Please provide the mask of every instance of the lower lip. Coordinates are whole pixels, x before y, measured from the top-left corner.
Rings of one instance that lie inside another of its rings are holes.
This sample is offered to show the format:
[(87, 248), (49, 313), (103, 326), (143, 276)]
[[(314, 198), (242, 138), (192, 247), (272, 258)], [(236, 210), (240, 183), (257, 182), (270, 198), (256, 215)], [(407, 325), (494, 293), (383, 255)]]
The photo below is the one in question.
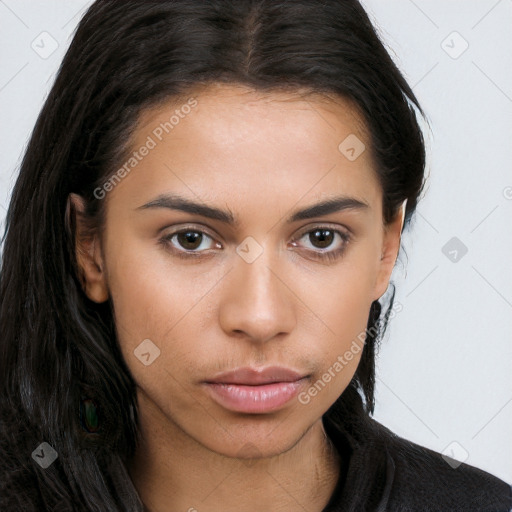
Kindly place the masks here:
[(236, 412), (249, 413), (262, 413), (275, 411), (282, 407), (298, 394), (298, 392), (303, 383), (304, 379), (291, 382), (280, 382), (262, 385), (257, 385), (253, 386), (247, 385), (210, 383), (205, 383), (214, 401), (225, 408)]

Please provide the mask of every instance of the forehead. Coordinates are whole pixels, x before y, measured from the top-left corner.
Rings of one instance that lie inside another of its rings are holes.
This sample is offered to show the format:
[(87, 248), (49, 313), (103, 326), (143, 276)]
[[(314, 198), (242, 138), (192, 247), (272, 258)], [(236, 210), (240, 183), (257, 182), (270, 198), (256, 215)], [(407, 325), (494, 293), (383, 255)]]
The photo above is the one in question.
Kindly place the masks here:
[[(245, 86), (217, 84), (188, 90), (186, 95), (167, 101), (142, 112), (130, 146), (132, 151), (144, 146), (151, 140), (152, 149), (137, 165), (137, 170), (126, 180), (126, 187), (139, 197), (143, 193), (146, 198), (178, 189), (203, 198), (226, 201), (267, 197), (272, 201), (279, 195), (281, 200), (297, 202), (303, 196), (305, 200), (321, 197), (331, 192), (355, 194), (371, 203), (378, 192), (373, 162), (369, 151), (365, 150), (355, 159), (349, 159), (340, 148), (346, 140), (356, 140), (365, 148), (371, 148), (366, 127), (356, 107), (349, 101), (335, 95), (311, 94), (306, 91), (256, 91)], [(124, 181), (114, 192), (125, 188)]]
[[(361, 138), (367, 140), (369, 135), (366, 124), (358, 107), (352, 100), (333, 93), (326, 93), (313, 92), (304, 88), (288, 89), (256, 90), (244, 85), (214, 83), (190, 88), (187, 92), (142, 112), (138, 123), (139, 131), (145, 131), (157, 122), (166, 122), (173, 110), (177, 113), (184, 108), (188, 111), (187, 102), (192, 98), (196, 99), (198, 107), (193, 109), (194, 117), (199, 118), (201, 122), (194, 125), (193, 121), (187, 122), (199, 132), (209, 129), (199, 124), (208, 119), (215, 125), (221, 125), (225, 133), (231, 127), (233, 136), (243, 137), (245, 133), (239, 131), (242, 126), (255, 125), (262, 121), (273, 120), (272, 124), (266, 131), (259, 125), (259, 131), (266, 132), (272, 128), (289, 123), (294, 117), (308, 122), (296, 126), (308, 131), (313, 137), (315, 131), (337, 133), (342, 125)], [(238, 121), (236, 125), (232, 124), (235, 119)], [(306, 119), (309, 113), (310, 119)]]

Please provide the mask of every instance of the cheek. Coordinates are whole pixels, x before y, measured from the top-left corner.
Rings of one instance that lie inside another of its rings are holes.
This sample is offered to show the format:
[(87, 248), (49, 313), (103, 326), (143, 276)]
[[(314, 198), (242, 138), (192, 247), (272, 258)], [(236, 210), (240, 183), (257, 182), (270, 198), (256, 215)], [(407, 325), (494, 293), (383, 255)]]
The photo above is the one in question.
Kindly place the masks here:
[(304, 301), (315, 314), (309, 317), (311, 338), (315, 339), (314, 348), (309, 351), (311, 357), (321, 363), (310, 388), (304, 393), (302, 403), (306, 404), (311, 402), (311, 406), (334, 402), (347, 386), (355, 372), (363, 351), (369, 313), (371, 305), (375, 269), (370, 256), (360, 254), (356, 264), (351, 260), (343, 263), (330, 273), (317, 280), (317, 286), (311, 286), (314, 281), (309, 281), (309, 292), (304, 288)]
[[(161, 256), (164, 250), (159, 248), (150, 251), (136, 245), (124, 244), (121, 253), (111, 249), (108, 265), (108, 279), (110, 292), (114, 306), (116, 327), (123, 356), (134, 377), (149, 378), (149, 374), (146, 370), (151, 368), (151, 375), (155, 375), (158, 368), (174, 373), (178, 369), (183, 372), (193, 364), (193, 349), (200, 340), (200, 328), (197, 319), (205, 303), (205, 296), (212, 284), (221, 278), (222, 274), (219, 269), (214, 269), (206, 275), (197, 271), (190, 266), (185, 271), (181, 265), (173, 265), (169, 259)], [(149, 366), (140, 363), (141, 342), (146, 344), (152, 361), (153, 353), (158, 355)], [(172, 345), (172, 357), (167, 353)]]
[(335, 345), (337, 349), (343, 348), (344, 344), (348, 343), (365, 329), (367, 325), (368, 315), (371, 306), (376, 272), (376, 266), (370, 253), (361, 251), (357, 253), (354, 251), (350, 258), (330, 270), (318, 275), (316, 286), (314, 280), (307, 279), (302, 288), (303, 298), (308, 305), (323, 321), (325, 326), (338, 341)]

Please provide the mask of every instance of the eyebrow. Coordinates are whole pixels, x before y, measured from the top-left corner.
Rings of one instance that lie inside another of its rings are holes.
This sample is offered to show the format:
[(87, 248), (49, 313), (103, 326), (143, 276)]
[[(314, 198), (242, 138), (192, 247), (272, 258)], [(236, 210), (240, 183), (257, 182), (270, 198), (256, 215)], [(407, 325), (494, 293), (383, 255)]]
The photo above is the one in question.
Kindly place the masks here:
[[(135, 210), (156, 209), (164, 208), (181, 211), (220, 221), (227, 224), (236, 226), (240, 223), (229, 209), (225, 210), (199, 203), (175, 194), (164, 194), (137, 208)], [(316, 217), (323, 216), (345, 210), (366, 210), (370, 208), (369, 204), (362, 200), (353, 197), (343, 196), (337, 196), (320, 202), (295, 212), (286, 219), (287, 224)]]

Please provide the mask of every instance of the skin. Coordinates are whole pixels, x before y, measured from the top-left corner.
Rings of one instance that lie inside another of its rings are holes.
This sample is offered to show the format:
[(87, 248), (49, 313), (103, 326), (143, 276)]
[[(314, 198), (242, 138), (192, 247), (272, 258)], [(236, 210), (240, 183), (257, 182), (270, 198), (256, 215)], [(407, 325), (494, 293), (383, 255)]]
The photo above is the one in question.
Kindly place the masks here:
[[(283, 512), (302, 510), (321, 512), (332, 495), (342, 462), (326, 436), (321, 418), (349, 383), (359, 363), (360, 352), (305, 405), (295, 398), (277, 411), (263, 414), (234, 413), (214, 402), (201, 382), (220, 372), (240, 367), (286, 366), (304, 374), (303, 392), (319, 380), (366, 327), (371, 303), (385, 293), (400, 245), (401, 217), (385, 227), (382, 216), (382, 192), (375, 173), (365, 126), (355, 109), (346, 100), (281, 92), (263, 93), (239, 86), (217, 85), (195, 91), (196, 105), (108, 195), (104, 230), (92, 239), (86, 237), (79, 222), (77, 257), (84, 274), (84, 291), (97, 303), (112, 297), (121, 350), (137, 386), (142, 441), (127, 469), (148, 511), (191, 510), (214, 512), (273, 510)], [(231, 212), (240, 224), (233, 226), (195, 214), (163, 208), (138, 208), (163, 194), (173, 193)], [(340, 194), (368, 203), (366, 208), (345, 210), (291, 223), (285, 221), (293, 212)], [(170, 102), (142, 113), (132, 141), (133, 149), (141, 147), (158, 124), (169, 119), (177, 105)], [(355, 134), (368, 148), (352, 162), (337, 149), (349, 134)], [(249, 236), (255, 239), (264, 252), (250, 264), (240, 257), (235, 249)], [(160, 356), (146, 367), (133, 352), (147, 338), (160, 348)], [(174, 236), (165, 244), (158, 241), (184, 228), (206, 234), (200, 242), (183, 247), (184, 239)], [(337, 235), (324, 245), (314, 234), (316, 227), (350, 234), (348, 243)], [(343, 246), (343, 254), (332, 260), (314, 258), (318, 252), (333, 252)], [(79, 196), (71, 196), (77, 210), (84, 209)]]

